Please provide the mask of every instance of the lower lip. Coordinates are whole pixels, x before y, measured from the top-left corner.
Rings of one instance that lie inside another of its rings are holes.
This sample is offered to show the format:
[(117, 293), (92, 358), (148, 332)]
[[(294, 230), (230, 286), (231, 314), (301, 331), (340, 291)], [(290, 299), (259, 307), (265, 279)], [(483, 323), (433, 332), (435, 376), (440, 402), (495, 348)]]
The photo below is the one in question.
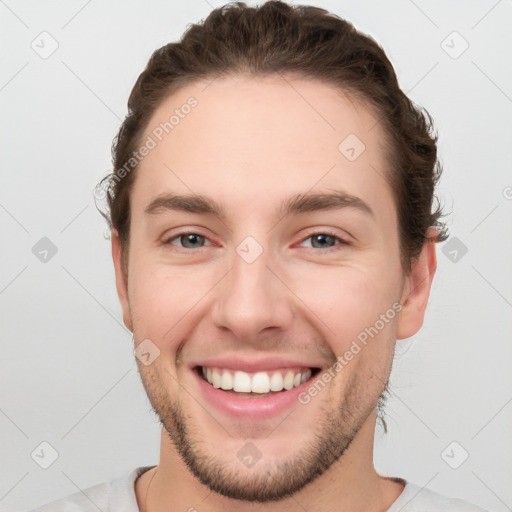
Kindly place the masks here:
[(244, 418), (254, 420), (270, 418), (290, 409), (296, 404), (300, 404), (297, 397), (311, 385), (312, 378), (298, 386), (287, 391), (282, 391), (269, 396), (258, 398), (242, 398), (214, 387), (202, 378), (195, 369), (192, 372), (198, 382), (199, 388), (208, 402), (212, 404), (225, 415), (239, 419)]

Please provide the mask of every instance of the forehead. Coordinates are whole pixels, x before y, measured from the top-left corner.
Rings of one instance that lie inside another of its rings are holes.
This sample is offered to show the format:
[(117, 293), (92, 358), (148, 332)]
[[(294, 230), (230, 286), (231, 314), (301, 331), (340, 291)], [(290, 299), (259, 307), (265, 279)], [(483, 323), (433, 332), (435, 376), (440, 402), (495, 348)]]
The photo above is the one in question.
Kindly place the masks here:
[(140, 198), (151, 199), (166, 188), (174, 192), (204, 194), (230, 204), (246, 204), (249, 196), (263, 203), (292, 194), (341, 188), (354, 195), (363, 196), (370, 200), (379, 195), (393, 201), (385, 178), (384, 137), (375, 115), (366, 107), (335, 87), (318, 81), (284, 76), (253, 77), (243, 76), (230, 76), (195, 82), (183, 87), (169, 96), (154, 113), (149, 122), (142, 140), (152, 139), (154, 146), (139, 164), (134, 193)]

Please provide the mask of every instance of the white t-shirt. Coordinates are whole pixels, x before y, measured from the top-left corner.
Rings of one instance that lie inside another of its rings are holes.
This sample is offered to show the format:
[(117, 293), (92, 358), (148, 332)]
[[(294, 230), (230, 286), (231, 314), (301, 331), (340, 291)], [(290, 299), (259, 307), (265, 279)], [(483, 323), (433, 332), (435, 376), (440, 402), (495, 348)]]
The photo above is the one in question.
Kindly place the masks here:
[[(139, 512), (136, 498), (134, 485), (137, 477), (154, 466), (139, 467), (117, 479), (93, 486), (62, 499), (55, 501), (32, 510), (31, 512), (99, 512)], [(425, 488), (404, 480), (406, 484), (403, 491), (387, 512), (488, 512), (481, 508), (459, 499), (448, 498)]]

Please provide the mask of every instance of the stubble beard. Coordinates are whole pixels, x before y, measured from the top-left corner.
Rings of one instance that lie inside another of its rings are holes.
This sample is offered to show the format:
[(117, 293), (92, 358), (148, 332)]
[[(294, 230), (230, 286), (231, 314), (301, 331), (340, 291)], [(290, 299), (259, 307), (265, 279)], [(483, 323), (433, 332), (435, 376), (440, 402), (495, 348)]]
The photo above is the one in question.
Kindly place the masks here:
[[(277, 502), (295, 494), (328, 470), (338, 461), (342, 462), (342, 457), (368, 417), (382, 401), (389, 381), (381, 381), (380, 393), (372, 401), (360, 380), (347, 387), (344, 398), (336, 408), (322, 407), (318, 417), (318, 427), (304, 446), (297, 446), (297, 455), (283, 461), (265, 461), (264, 457), (253, 466), (245, 471), (236, 457), (231, 461), (225, 457), (221, 458), (213, 455), (213, 450), (208, 450), (208, 431), (201, 434), (192, 434), (201, 431), (199, 426), (188, 423), (181, 404), (172, 398), (165, 383), (174, 380), (169, 374), (166, 380), (157, 367), (144, 367), (139, 364), (139, 369), (146, 392), (154, 410), (181, 458), (194, 476), (203, 484), (218, 494), (232, 499), (250, 502)], [(165, 377), (168, 371), (162, 370)]]

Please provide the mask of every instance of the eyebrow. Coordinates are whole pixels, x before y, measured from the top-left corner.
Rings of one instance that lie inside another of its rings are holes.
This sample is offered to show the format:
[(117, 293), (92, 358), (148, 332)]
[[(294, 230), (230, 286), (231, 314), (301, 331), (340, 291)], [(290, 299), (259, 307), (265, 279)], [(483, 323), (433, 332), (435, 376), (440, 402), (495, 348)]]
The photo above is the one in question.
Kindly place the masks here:
[[(289, 198), (282, 203), (278, 212), (281, 217), (297, 214), (327, 210), (332, 210), (348, 208), (358, 210), (375, 218), (374, 213), (370, 206), (360, 198), (342, 191), (336, 191), (332, 193), (314, 193), (298, 194)], [(210, 198), (202, 195), (191, 194), (185, 195), (179, 195), (171, 193), (165, 193), (152, 200), (145, 210), (145, 214), (155, 214), (170, 211), (181, 211), (191, 213), (216, 216), (223, 220), (226, 218), (225, 211), (222, 205)]]

